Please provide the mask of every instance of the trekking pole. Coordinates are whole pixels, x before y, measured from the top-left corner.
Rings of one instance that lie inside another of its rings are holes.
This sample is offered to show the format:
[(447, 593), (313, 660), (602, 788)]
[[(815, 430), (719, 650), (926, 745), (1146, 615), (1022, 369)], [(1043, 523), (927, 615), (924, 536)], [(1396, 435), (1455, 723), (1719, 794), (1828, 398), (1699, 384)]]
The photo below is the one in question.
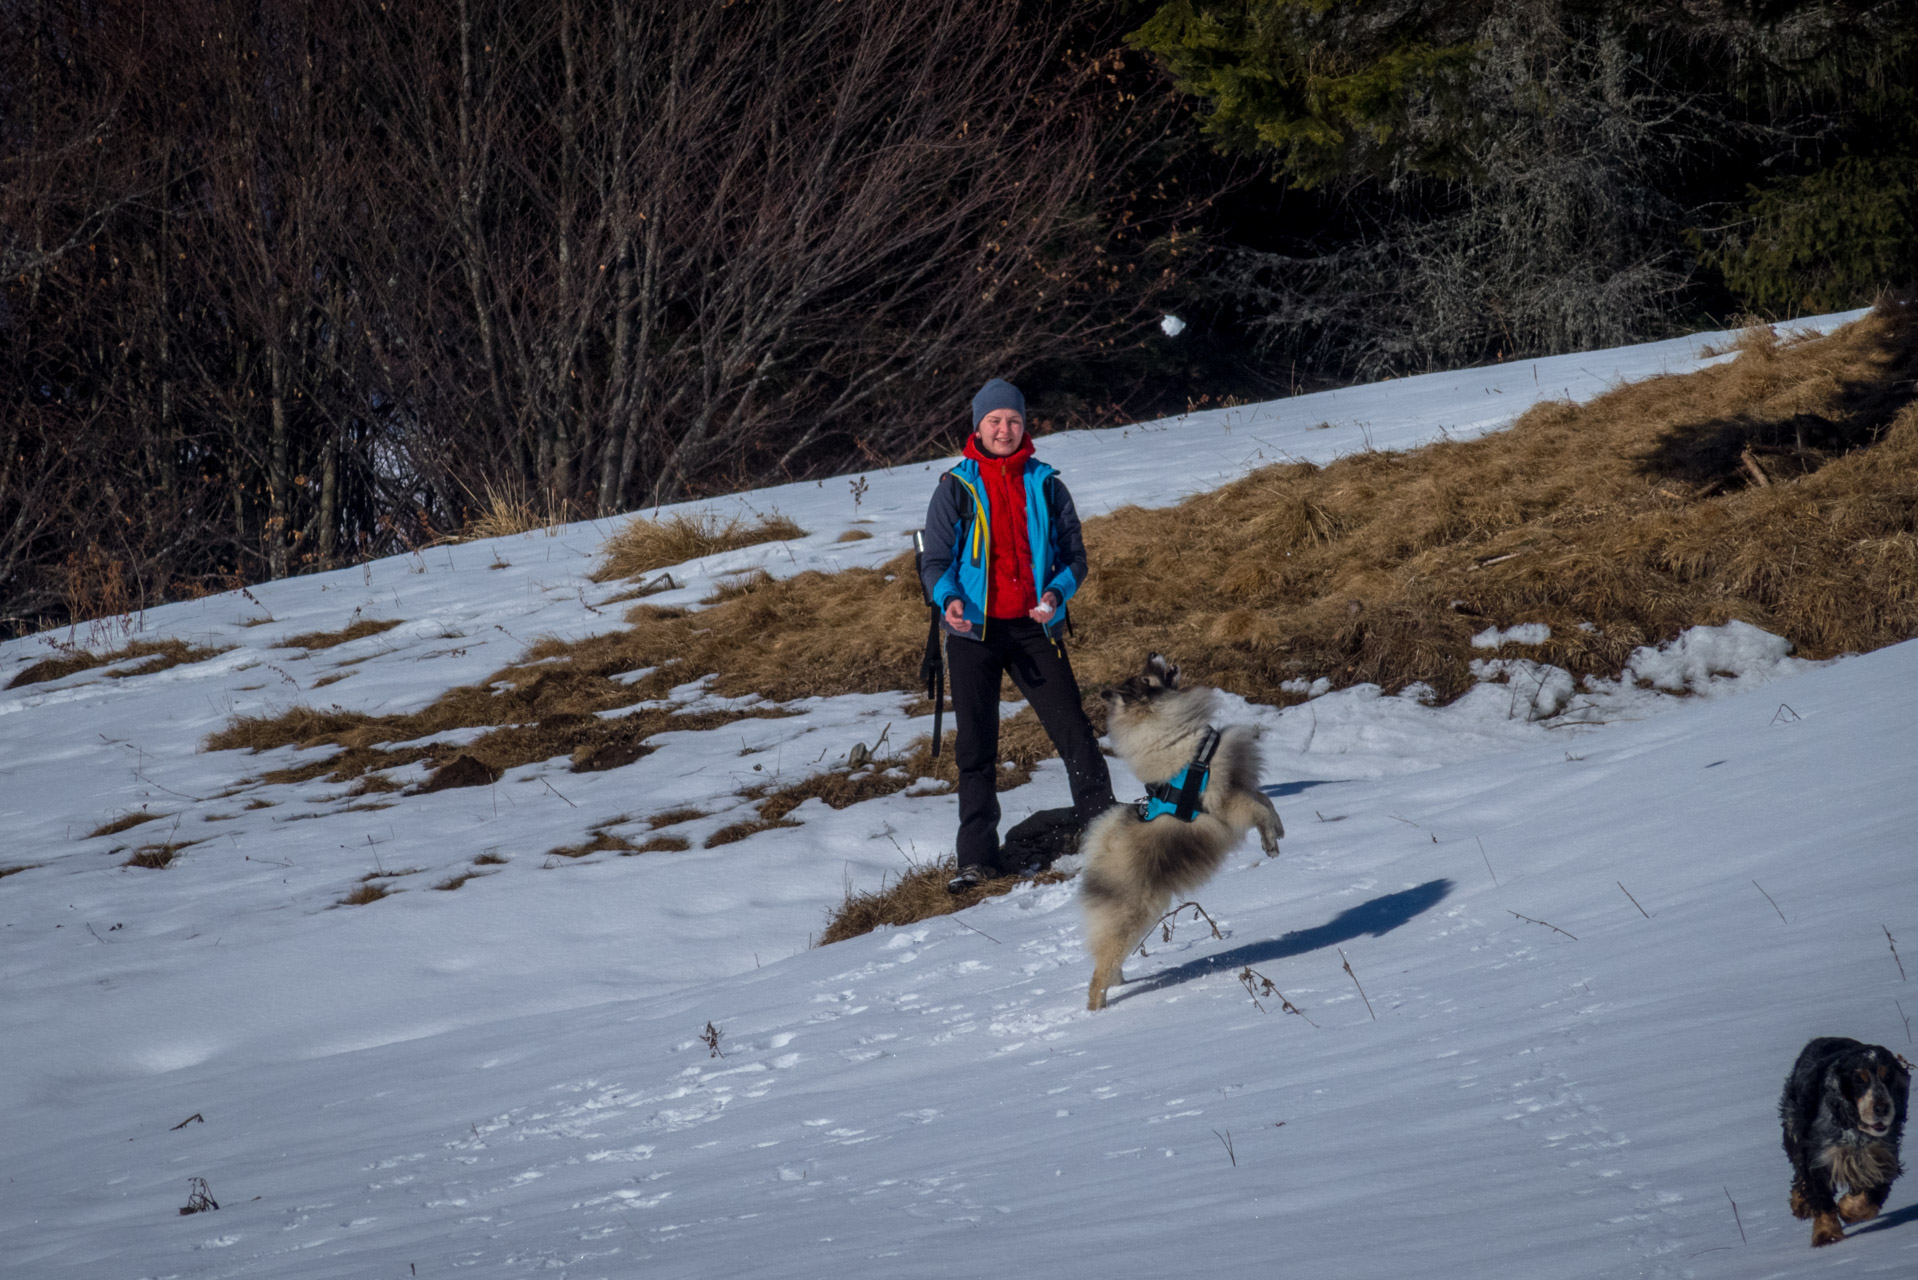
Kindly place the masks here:
[(924, 551), (923, 531), (914, 531), (913, 536), (915, 551), (915, 572), (919, 575), (923, 595), (929, 608), (929, 631), (920, 674), (927, 686), (927, 695), (934, 707), (934, 721), (931, 754), (934, 758), (938, 757), (942, 738), (944, 687), (942, 654), (940, 650), (940, 609), (924, 589), (924, 577), (921, 571)]

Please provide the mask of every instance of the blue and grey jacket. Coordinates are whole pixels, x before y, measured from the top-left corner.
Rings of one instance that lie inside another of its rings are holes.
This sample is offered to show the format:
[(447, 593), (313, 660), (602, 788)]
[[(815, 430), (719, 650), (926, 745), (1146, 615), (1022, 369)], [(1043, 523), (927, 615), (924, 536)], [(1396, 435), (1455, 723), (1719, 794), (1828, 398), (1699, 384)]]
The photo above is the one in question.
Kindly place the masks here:
[[(963, 616), (974, 625), (970, 633), (958, 633), (942, 622), (948, 635), (966, 639), (983, 639), (987, 618), (991, 555), (991, 524), (987, 493), (977, 462), (968, 457), (942, 476), (929, 505), (924, 528), (924, 552), (921, 562), (922, 583), (930, 600), (941, 610), (955, 597), (963, 601)], [(1086, 558), (1080, 522), (1070, 495), (1053, 467), (1028, 457), (1023, 472), (1029, 545), (1034, 558), (1032, 579), (1042, 597), (1046, 591), (1057, 592), (1061, 603), (1046, 627), (1048, 635), (1066, 619), (1066, 605), (1085, 578)]]

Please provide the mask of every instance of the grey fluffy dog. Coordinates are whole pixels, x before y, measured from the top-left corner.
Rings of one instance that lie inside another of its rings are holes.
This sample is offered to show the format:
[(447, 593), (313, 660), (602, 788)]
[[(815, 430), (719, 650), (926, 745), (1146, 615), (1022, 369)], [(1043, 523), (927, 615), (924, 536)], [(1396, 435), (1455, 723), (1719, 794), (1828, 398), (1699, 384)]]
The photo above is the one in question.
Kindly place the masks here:
[[(1236, 725), (1222, 729), (1198, 811), (1189, 823), (1172, 814), (1145, 821), (1136, 806), (1118, 804), (1092, 823), (1082, 843), (1086, 859), (1081, 881), (1089, 947), (1094, 963), (1087, 1008), (1103, 1009), (1108, 988), (1123, 981), (1123, 960), (1165, 912), (1173, 894), (1185, 894), (1209, 879), (1249, 829), (1258, 829), (1267, 855), (1278, 855), (1283, 826), (1270, 800), (1259, 788), (1260, 758), (1255, 727)], [(1149, 656), (1143, 672), (1106, 691), (1109, 733), (1116, 753), (1148, 787), (1169, 782), (1191, 762), (1213, 721), (1215, 697), (1212, 688), (1179, 686), (1179, 670), (1156, 653)]]

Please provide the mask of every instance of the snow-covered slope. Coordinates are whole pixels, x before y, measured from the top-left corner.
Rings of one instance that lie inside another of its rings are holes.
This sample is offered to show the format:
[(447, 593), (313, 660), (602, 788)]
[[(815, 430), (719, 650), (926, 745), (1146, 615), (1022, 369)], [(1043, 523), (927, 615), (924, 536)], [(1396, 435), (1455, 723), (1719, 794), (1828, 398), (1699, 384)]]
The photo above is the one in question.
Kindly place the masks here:
[[(545, 858), (607, 818), (694, 807), (708, 816), (673, 827), (694, 841), (743, 815), (743, 786), (804, 773), (890, 723), (895, 743), (929, 727), (904, 720), (905, 695), (815, 700), (789, 716), (682, 734), (626, 769), (576, 776), (558, 762), (375, 810), (324, 782), (248, 790), (266, 809), (218, 793), (296, 756), (196, 751), (231, 714), (310, 704), (403, 710), (506, 664), (537, 634), (580, 635), (617, 624), (584, 574), (606, 529), (581, 524), (153, 610), (142, 633), (238, 647), (207, 662), (116, 680), (99, 670), (0, 694), (0, 807), (8, 831), (0, 889), (0, 1095), (11, 1192), (0, 1204), (0, 1273), (8, 1276), (967, 1275), (999, 1271), (1458, 1276), (1913, 1274), (1918, 1252), (1910, 1187), (1895, 1189), (1887, 1218), (1817, 1256), (1788, 1212), (1773, 1105), (1793, 1053), (1815, 1033), (1910, 1045), (1895, 938), (1918, 937), (1911, 780), (1918, 645), (1812, 665), (1747, 627), (1700, 633), (1636, 661), (1638, 679), (1571, 693), (1530, 665), (1442, 710), (1350, 689), (1284, 712), (1236, 704), (1268, 727), (1269, 781), (1290, 835), (1277, 862), (1247, 846), (1199, 898), (1227, 936), (1188, 922), (1133, 964), (1111, 1010), (1090, 1016), (1071, 886), (1027, 888), (959, 916), (806, 950), (830, 903), (949, 845), (952, 799), (902, 794), (835, 812), (811, 801), (792, 828), (690, 853)], [(1040, 443), (1088, 511), (1165, 502), (1268, 462), (1496, 429), (1536, 399), (1694, 365), (1687, 342), (1399, 382)], [(922, 467), (872, 473), (857, 505), (846, 481), (790, 486), (712, 505), (784, 512), (810, 534), (674, 570), (689, 603), (728, 570), (881, 562), (899, 550), (928, 490)], [(356, 611), (404, 625), (330, 651), (274, 648), (295, 632), (341, 627)], [(1008, 819), (1064, 797), (1056, 762), (1007, 799)], [(162, 872), (121, 867), (128, 844), (196, 839)], [(375, 870), (400, 891), (362, 908), (332, 904)], [(141, 805), (166, 816), (113, 837), (84, 834)], [(0, 646), (0, 679), (48, 652), (30, 639)], [(206, 1177), (219, 1211), (181, 1217), (190, 1177)], [(1240, 985), (1248, 966), (1303, 1013)], [(836, 543), (858, 521), (873, 539)]]

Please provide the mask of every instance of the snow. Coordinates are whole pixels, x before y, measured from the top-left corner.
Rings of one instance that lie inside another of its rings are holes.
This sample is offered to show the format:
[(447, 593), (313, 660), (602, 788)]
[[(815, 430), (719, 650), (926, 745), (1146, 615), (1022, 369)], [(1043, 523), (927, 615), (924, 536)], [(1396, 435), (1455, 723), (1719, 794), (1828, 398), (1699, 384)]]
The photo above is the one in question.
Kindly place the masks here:
[[(950, 846), (954, 798), (903, 793), (836, 811), (811, 800), (782, 828), (706, 851), (704, 837), (749, 815), (742, 788), (803, 778), (889, 730), (888, 749), (930, 729), (906, 693), (803, 700), (776, 717), (661, 735), (661, 749), (620, 770), (573, 775), (562, 759), (513, 770), (492, 787), (359, 799), (326, 782), (226, 790), (303, 756), (198, 750), (231, 717), (306, 704), (399, 712), (498, 671), (541, 635), (579, 637), (620, 625), (588, 571), (610, 523), (454, 547), (164, 608), (75, 638), (107, 650), (134, 633), (232, 649), (204, 662), (117, 680), (97, 669), (0, 694), (0, 809), (8, 834), (0, 881), (0, 1109), (10, 1161), (0, 1234), (6, 1276), (726, 1276), (1178, 1273), (1363, 1277), (1912, 1275), (1918, 1255), (1911, 1184), (1894, 1188), (1885, 1220), (1816, 1255), (1788, 1211), (1774, 1100), (1795, 1052), (1811, 1035), (1845, 1034), (1912, 1052), (1895, 940), (1918, 939), (1918, 887), (1910, 873), (1918, 643), (1821, 664), (1791, 657), (1783, 641), (1737, 622), (1638, 651), (1617, 681), (1587, 680), (1489, 646), (1475, 690), (1445, 707), (1359, 685), (1282, 710), (1223, 696), (1227, 716), (1265, 729), (1268, 787), (1289, 829), (1279, 860), (1246, 843), (1198, 896), (1225, 936), (1183, 919), (1094, 1016), (1072, 885), (1026, 887), (957, 916), (809, 949), (830, 905)], [(1536, 400), (1696, 366), (1697, 339), (1416, 379), (1039, 441), (1087, 513), (1168, 502), (1266, 463), (1495, 431)], [(883, 564), (922, 514), (931, 466), (700, 503), (723, 514), (782, 511), (809, 533), (679, 566), (657, 603), (694, 604), (723, 575)], [(691, 852), (551, 858), (602, 824), (638, 837), (667, 809)], [(1056, 760), (1003, 797), (1006, 823), (1066, 798)], [(288, 636), (341, 627), (357, 613), (403, 625), (326, 651), (285, 648)], [(122, 868), (131, 846), (194, 839), (164, 871)], [(0, 645), (0, 679), (50, 652), (30, 638)], [(361, 908), (333, 905), (375, 872), (396, 892)], [(206, 1177), (219, 1211), (182, 1217), (190, 1177)], [(85, 833), (140, 809), (163, 816), (112, 837)], [(720, 703), (696, 680), (667, 699), (690, 710)]]
[(1474, 648), (1496, 649), (1506, 644), (1539, 645), (1549, 640), (1551, 633), (1548, 625), (1540, 623), (1525, 623), (1505, 628), (1491, 627), (1473, 636), (1471, 642)]

